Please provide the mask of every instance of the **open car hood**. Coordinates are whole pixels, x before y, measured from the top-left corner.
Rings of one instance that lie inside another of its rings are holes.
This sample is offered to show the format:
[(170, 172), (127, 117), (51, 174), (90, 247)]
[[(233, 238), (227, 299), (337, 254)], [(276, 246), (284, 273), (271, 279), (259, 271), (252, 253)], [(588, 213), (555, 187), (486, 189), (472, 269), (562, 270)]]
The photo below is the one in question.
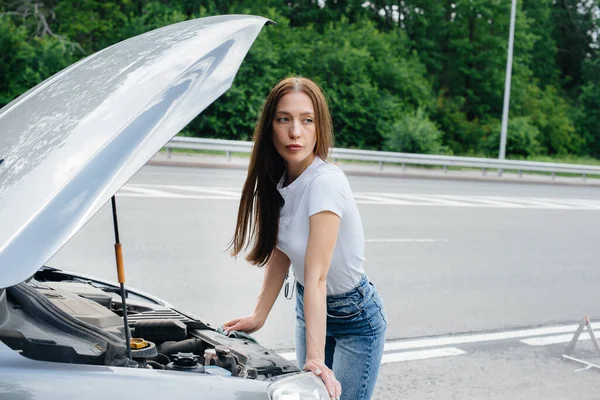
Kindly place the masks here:
[(229, 88), (242, 61), (267, 19), (252, 16), (228, 15), (188, 21), (165, 27), (124, 41), (92, 55), (58, 73), (21, 96), (0, 110), (0, 164), (0, 288), (9, 287), (25, 280), (32, 275), (47, 261), (158, 151), (196, 116)]

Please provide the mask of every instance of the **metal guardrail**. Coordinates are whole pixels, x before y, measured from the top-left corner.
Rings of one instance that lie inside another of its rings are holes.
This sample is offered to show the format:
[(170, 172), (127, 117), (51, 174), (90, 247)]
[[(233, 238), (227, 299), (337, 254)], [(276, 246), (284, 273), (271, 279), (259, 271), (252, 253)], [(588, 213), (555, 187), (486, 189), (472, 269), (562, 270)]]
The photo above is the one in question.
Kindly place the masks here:
[[(518, 171), (521, 178), (523, 171), (551, 173), (553, 180), (558, 172), (575, 175), (581, 175), (584, 181), (588, 175), (600, 175), (600, 166), (523, 161), (451, 156), (402, 153), (351, 149), (333, 148), (329, 156), (335, 161), (340, 160), (352, 160), (377, 162), (382, 170), (385, 163), (401, 164), (403, 169), (408, 165), (427, 165), (443, 167), (445, 173), (449, 167), (464, 167), (481, 169), (484, 176), (489, 169), (498, 170), (498, 175), (502, 175), (505, 170)], [(225, 152), (229, 161), (233, 152), (251, 154), (253, 143), (248, 141), (241, 141), (201, 138), (174, 137), (165, 147), (170, 158), (172, 149), (208, 150)]]

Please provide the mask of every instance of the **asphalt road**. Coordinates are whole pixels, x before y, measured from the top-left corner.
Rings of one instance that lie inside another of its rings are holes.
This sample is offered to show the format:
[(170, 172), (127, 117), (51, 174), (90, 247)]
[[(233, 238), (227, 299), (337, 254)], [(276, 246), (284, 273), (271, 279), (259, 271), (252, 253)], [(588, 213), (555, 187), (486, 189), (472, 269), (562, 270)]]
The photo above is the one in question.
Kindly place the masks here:
[[(361, 213), (367, 242), (365, 270), (382, 294), (388, 311), (388, 355), (374, 397), (383, 399), (408, 398), (454, 399), (497, 398), (600, 398), (600, 375), (594, 371), (572, 372), (578, 367), (559, 360), (566, 341), (534, 346), (522, 340), (541, 335), (527, 331), (520, 336), (513, 332), (533, 327), (551, 328), (570, 325), (557, 333), (567, 334), (583, 316), (600, 317), (600, 270), (599, 266), (600, 187), (453, 181), (349, 176)], [(242, 259), (234, 260), (225, 251), (234, 228), (239, 192), (246, 174), (240, 170), (164, 167), (145, 167), (118, 195), (119, 217), (128, 284), (158, 296), (217, 325), (229, 319), (251, 312), (263, 273)], [(104, 207), (47, 265), (115, 280), (112, 221), (109, 207)], [(255, 335), (262, 344), (284, 352), (293, 350), (293, 302), (280, 297), (265, 327)], [(577, 346), (583, 357), (594, 358), (589, 340)], [(434, 336), (439, 342), (431, 343), (414, 340)], [(500, 332), (496, 337), (480, 336), (492, 332)]]

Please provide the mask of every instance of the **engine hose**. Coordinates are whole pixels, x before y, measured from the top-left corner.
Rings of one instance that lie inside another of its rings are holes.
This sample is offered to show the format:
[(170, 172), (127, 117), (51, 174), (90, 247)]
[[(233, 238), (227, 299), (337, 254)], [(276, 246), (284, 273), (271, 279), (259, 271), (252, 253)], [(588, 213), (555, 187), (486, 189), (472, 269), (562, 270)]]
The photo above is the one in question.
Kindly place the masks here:
[(188, 353), (193, 353), (198, 355), (203, 356), (204, 352), (204, 346), (202, 340), (195, 338), (175, 342), (173, 341), (165, 342), (158, 346), (159, 352), (168, 356), (168, 357), (179, 352)]
[(161, 364), (158, 362), (150, 360), (147, 360), (146, 363), (152, 367), (154, 369), (160, 370), (165, 369), (165, 366)]

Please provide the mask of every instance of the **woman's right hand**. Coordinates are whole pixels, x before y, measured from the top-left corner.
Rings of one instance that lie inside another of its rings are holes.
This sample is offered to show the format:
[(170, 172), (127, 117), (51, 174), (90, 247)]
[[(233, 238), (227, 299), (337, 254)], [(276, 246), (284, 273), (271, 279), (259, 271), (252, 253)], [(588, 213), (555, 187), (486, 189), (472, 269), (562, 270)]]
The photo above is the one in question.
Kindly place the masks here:
[(332, 370), (327, 367), (324, 362), (316, 359), (311, 360), (307, 360), (307, 361), (303, 368), (304, 371), (309, 371), (320, 377), (323, 381), (330, 396), (331, 400), (339, 400), (341, 393), (341, 386), (339, 382), (336, 378)]
[(223, 324), (224, 333), (228, 335), (232, 331), (240, 331), (245, 332), (249, 334), (253, 333), (259, 330), (264, 325), (264, 321), (261, 320), (254, 315), (238, 318), (231, 320)]

